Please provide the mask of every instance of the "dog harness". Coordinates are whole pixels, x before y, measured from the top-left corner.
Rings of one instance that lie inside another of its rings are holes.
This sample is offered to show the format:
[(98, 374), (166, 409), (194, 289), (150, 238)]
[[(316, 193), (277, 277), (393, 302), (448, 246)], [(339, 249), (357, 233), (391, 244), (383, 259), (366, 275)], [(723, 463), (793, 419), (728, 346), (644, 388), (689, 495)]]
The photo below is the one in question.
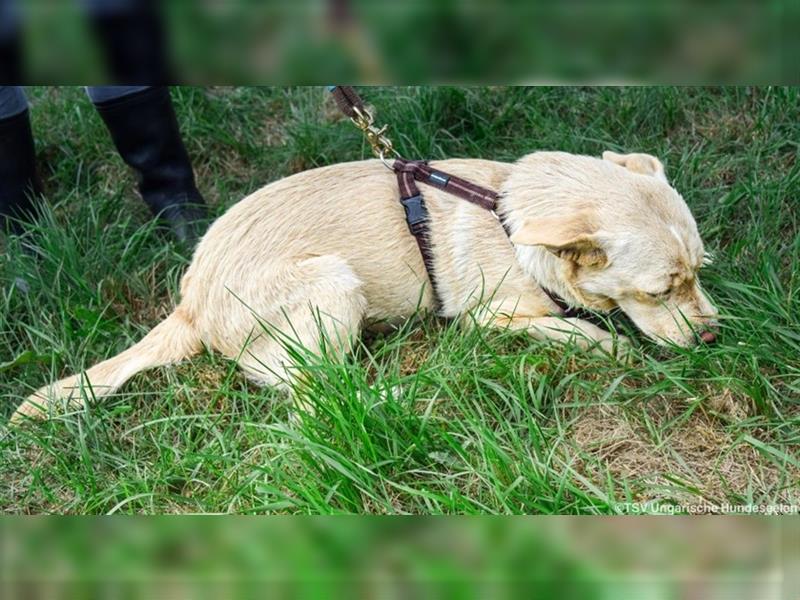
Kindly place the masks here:
[(492, 213), (504, 227), (506, 234), (510, 234), (505, 224), (495, 212), (498, 197), (497, 193), (468, 181), (432, 168), (424, 160), (413, 161), (397, 158), (392, 165), (397, 177), (400, 194), (400, 201), (404, 208), (406, 220), (409, 230), (416, 240), (431, 284), (436, 313), (442, 308), (439, 290), (435, 275), (429, 232), (429, 216), (424, 199), (416, 183), (424, 183), (468, 201)]
[[(379, 129), (372, 125), (372, 116), (365, 108), (361, 99), (351, 86), (328, 86), (340, 109), (363, 131), (375, 153), (385, 165), (396, 173), (400, 194), (400, 201), (404, 209), (409, 230), (416, 239), (431, 286), (436, 314), (440, 313), (442, 305), (435, 274), (429, 231), (429, 214), (423, 197), (416, 182), (427, 184), (472, 203), (492, 213), (510, 238), (510, 231), (506, 223), (496, 211), (499, 194), (462, 178), (434, 169), (425, 160), (408, 160), (401, 158), (393, 148), (390, 140), (383, 135), (387, 127)], [(586, 318), (589, 312), (571, 307), (558, 295), (541, 286), (540, 287), (559, 308), (561, 316)], [(391, 166), (384, 158), (391, 154), (396, 156)]]
[[(442, 309), (441, 298), (436, 280), (429, 234), (429, 216), (423, 196), (416, 184), (418, 182), (427, 184), (472, 203), (490, 212), (498, 221), (509, 238), (511, 234), (507, 224), (496, 211), (499, 193), (459, 177), (434, 169), (425, 161), (418, 160), (414, 161), (396, 158), (392, 166), (397, 176), (401, 203), (404, 207), (407, 224), (419, 247), (432, 289), (436, 314)], [(587, 311), (570, 307), (561, 297), (540, 285), (545, 294), (558, 306), (562, 317), (576, 317), (585, 319), (591, 315)]]

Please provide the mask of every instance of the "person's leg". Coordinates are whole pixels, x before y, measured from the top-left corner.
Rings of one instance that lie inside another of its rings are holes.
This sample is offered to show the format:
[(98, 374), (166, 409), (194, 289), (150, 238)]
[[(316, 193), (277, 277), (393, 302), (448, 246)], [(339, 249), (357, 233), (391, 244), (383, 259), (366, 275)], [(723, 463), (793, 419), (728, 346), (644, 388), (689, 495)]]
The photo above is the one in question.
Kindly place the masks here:
[(153, 213), (169, 224), (178, 239), (192, 244), (199, 233), (206, 215), (204, 200), (197, 189), (190, 160), (183, 143), (167, 87), (124, 87), (102, 86), (87, 88), (87, 93), (107, 127), (118, 151), (125, 162), (137, 172), (140, 194)]
[(158, 4), (152, 0), (81, 0), (92, 30), (101, 47), (113, 82), (122, 84), (141, 83), (156, 85), (164, 85), (172, 82), (168, 61), (165, 33)]
[(36, 174), (34, 145), (29, 117), (27, 100), (21, 87), (13, 86), (0, 86), (0, 229), (9, 230), (15, 233), (21, 233), (21, 228), (17, 219), (27, 219), (34, 215), (34, 196), (40, 193), (40, 187)]
[(19, 5), (15, 0), (0, 0), (0, 84), (22, 84), (22, 55), (21, 50), (22, 44), (21, 35)]

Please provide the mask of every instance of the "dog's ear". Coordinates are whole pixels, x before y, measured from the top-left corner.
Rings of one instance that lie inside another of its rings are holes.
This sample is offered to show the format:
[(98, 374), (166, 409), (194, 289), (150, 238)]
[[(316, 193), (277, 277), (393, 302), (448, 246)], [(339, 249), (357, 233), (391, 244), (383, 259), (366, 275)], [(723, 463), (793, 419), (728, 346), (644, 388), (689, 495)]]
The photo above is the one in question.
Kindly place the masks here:
[(611, 151), (604, 151), (602, 157), (605, 160), (626, 168), (631, 171), (637, 173), (652, 176), (667, 182), (664, 168), (662, 163), (655, 157), (651, 155), (642, 153), (625, 154), (621, 154)]
[(571, 261), (579, 265), (601, 267), (608, 263), (607, 255), (600, 245), (596, 235), (596, 228), (592, 226), (590, 218), (583, 214), (578, 214), (569, 219), (551, 218), (525, 219), (519, 229), (512, 234), (510, 238), (513, 243), (523, 245), (542, 246), (560, 258)]

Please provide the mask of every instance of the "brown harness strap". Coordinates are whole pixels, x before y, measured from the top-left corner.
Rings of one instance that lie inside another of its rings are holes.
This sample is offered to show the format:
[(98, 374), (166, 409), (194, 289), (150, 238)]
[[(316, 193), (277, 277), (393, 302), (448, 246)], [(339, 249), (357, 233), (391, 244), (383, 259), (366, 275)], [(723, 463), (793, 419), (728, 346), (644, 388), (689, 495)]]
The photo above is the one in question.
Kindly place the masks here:
[(415, 180), (426, 183), (473, 203), (488, 211), (494, 211), (499, 197), (497, 193), (492, 190), (487, 189), (461, 178), (438, 171), (429, 166), (426, 161), (410, 161), (403, 159), (395, 159), (393, 167), (396, 172), (410, 174)]
[(428, 221), (429, 215), (423, 197), (415, 182), (415, 175), (416, 171), (412, 166), (418, 163), (396, 159), (394, 163), (394, 168), (397, 175), (400, 194), (400, 201), (404, 208), (407, 224), (418, 245), (429, 280), (431, 284), (434, 303), (434, 312), (439, 313), (442, 308), (434, 270), (433, 257), (430, 241)]

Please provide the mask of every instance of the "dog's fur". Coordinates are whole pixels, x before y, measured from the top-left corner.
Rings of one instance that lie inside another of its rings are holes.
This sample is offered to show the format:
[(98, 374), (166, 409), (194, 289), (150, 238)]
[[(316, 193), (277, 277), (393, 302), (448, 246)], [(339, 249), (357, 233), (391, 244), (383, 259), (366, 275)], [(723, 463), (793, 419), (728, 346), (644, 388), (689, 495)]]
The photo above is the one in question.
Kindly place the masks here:
[[(497, 209), (512, 233), (510, 241), (493, 214), (427, 185), (422, 187), (428, 209), (437, 283), (444, 316), (463, 318), (465, 322), (525, 330), (535, 337), (574, 342), (588, 348), (613, 351), (617, 345), (609, 333), (583, 320), (552, 316), (559, 311), (541, 285), (575, 305), (605, 311), (620, 307), (647, 336), (687, 347), (696, 340), (695, 328), (704, 328), (717, 313), (700, 288), (697, 275), (705, 254), (693, 217), (681, 196), (667, 182), (662, 164), (650, 155), (605, 153), (603, 159), (552, 152), (536, 152), (512, 164), (482, 160), (447, 160), (434, 163), (435, 167), (502, 193)], [(395, 176), (376, 160), (321, 167), (274, 182), (241, 201), (213, 224), (199, 244), (181, 285), (182, 300), (173, 313), (131, 348), (85, 372), (40, 389), (18, 408), (15, 416), (42, 416), (59, 403), (80, 404), (80, 388), (89, 384), (96, 398), (110, 394), (138, 371), (180, 361), (200, 351), (203, 345), (235, 360), (253, 381), (282, 387), (292, 381), (291, 354), (275, 330), (314, 351), (344, 352), (364, 323), (412, 315), (418, 307), (431, 308), (433, 298), (419, 250), (405, 223)]]

